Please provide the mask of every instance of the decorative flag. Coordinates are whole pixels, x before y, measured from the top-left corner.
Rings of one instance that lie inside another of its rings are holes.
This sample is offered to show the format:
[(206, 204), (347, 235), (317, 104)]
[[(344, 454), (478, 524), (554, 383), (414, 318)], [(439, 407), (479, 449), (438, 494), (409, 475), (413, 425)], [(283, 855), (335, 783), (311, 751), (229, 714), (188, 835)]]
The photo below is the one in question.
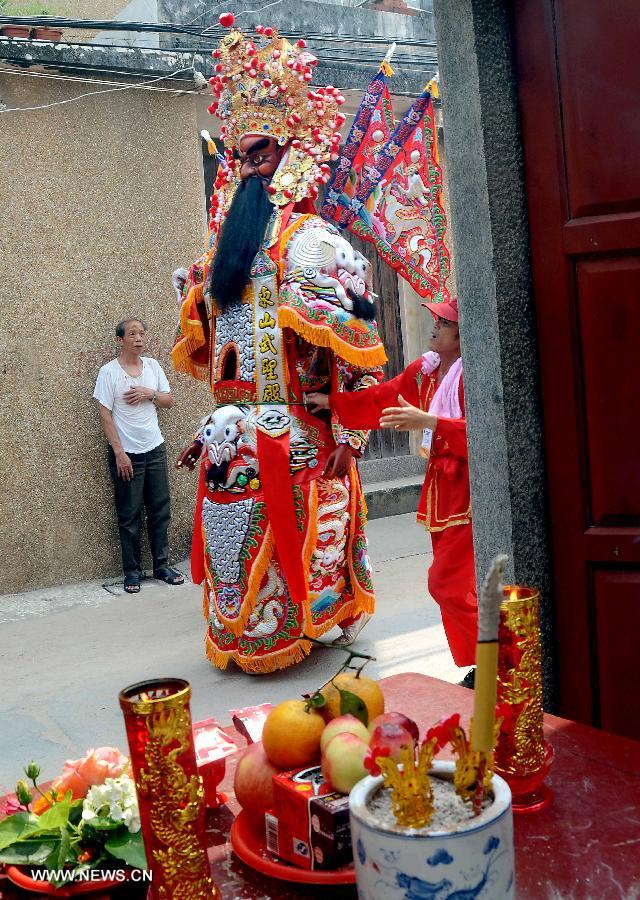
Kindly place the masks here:
[(439, 163), (432, 93), (428, 89), (416, 100), (385, 143), (381, 145), (376, 139), (385, 128), (389, 130), (393, 115), (387, 86), (381, 72), (371, 83), (358, 112), (333, 179), (329, 184), (322, 214), (375, 246), (381, 258), (407, 280), (418, 294), (437, 302), (449, 298), (446, 283), (450, 270), (450, 255), (445, 243), (446, 219), (442, 202), (442, 173)]
[(360, 193), (353, 199), (347, 225), (353, 233), (374, 244), (380, 256), (411, 284), (417, 293), (436, 302), (448, 298), (446, 282), (450, 272), (450, 255), (445, 243), (446, 218), (442, 202), (442, 172), (438, 161), (437, 138), (432, 98), (427, 91), (413, 105), (399, 125), (387, 145), (376, 155), (374, 165), (369, 167), (361, 181)]
[(346, 226), (352, 216), (347, 215), (352, 199), (360, 192), (362, 175), (364, 166), (372, 165), (376, 154), (389, 141), (394, 129), (394, 117), (391, 100), (387, 84), (387, 73), (392, 70), (388, 67), (382, 68), (369, 85), (365, 93), (350, 130), (339, 161), (327, 186), (321, 213), (324, 218), (342, 227)]

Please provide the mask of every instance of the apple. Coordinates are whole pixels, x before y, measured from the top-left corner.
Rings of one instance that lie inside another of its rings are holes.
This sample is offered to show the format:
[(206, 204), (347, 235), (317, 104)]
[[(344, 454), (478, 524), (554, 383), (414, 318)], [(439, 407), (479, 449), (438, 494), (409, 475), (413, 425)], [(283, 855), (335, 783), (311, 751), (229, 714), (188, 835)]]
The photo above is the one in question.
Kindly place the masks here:
[(387, 722), (379, 725), (375, 728), (371, 736), (370, 743), (373, 757), (375, 758), (377, 748), (388, 748), (390, 752), (389, 754), (392, 759), (399, 761), (402, 750), (407, 747), (413, 747), (415, 743), (413, 736), (406, 728), (392, 722)]
[(249, 745), (240, 757), (235, 773), (234, 782), (234, 791), (238, 802), (242, 808), (257, 815), (261, 815), (273, 805), (273, 776), (281, 770), (271, 763), (264, 750), (262, 742), (258, 742)]
[(391, 723), (399, 725), (409, 731), (415, 740), (419, 741), (419, 729), (416, 723), (404, 714), (397, 712), (387, 712), (376, 717), (368, 724), (368, 731), (372, 734), (376, 727), (382, 724)]
[(365, 743), (368, 744), (370, 738), (370, 734), (366, 726), (357, 717), (350, 714), (346, 714), (338, 717), (330, 721), (325, 727), (320, 738), (320, 747), (322, 752), (327, 745), (337, 734), (344, 733), (352, 733)]
[(367, 744), (354, 734), (349, 732), (341, 732), (333, 737), (326, 746), (322, 755), (322, 773), (325, 780), (337, 791), (345, 794), (349, 793), (353, 786), (368, 774), (364, 766), (364, 758), (368, 748)]

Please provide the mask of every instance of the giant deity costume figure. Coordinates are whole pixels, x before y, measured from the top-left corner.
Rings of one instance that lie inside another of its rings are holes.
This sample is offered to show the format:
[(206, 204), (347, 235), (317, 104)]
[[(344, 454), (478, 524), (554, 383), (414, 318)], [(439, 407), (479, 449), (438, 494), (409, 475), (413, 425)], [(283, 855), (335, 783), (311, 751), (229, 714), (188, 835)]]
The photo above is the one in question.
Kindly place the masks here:
[(191, 468), (202, 458), (192, 553), (192, 576), (204, 585), (207, 655), (215, 666), (225, 669), (230, 659), (251, 673), (270, 672), (301, 660), (311, 647), (310, 641), (340, 624), (345, 644), (375, 606), (364, 527), (366, 511), (355, 461), (365, 448), (367, 433), (343, 429), (337, 419), (324, 412), (313, 414), (305, 405), (306, 391), (356, 391), (380, 382), (386, 357), (376, 329), (369, 263), (330, 225), (314, 214), (313, 201), (329, 175), (328, 162), (339, 146), (343, 98), (337, 88), (310, 88), (315, 60), (302, 40), (293, 46), (271, 29), (259, 27), (253, 40), (232, 27), (217, 50), (211, 111), (222, 120), (221, 137), (225, 147), (212, 200), (208, 249), (191, 268), (184, 288), (179, 331), (173, 351), (174, 367), (210, 383), (214, 404), (190, 447), (183, 451), (177, 465)]

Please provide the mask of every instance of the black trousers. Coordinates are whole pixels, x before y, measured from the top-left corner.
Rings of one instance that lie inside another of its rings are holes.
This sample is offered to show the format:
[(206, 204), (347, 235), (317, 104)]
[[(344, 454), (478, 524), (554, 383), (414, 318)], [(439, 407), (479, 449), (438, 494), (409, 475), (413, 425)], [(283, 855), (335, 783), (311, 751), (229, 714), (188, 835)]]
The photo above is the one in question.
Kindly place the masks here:
[(118, 476), (113, 448), (108, 448), (110, 473), (114, 484), (115, 502), (122, 552), (123, 575), (137, 577), (141, 571), (140, 534), (143, 506), (146, 512), (148, 538), (153, 560), (154, 571), (167, 564), (169, 547), (167, 533), (170, 520), (170, 500), (166, 445), (163, 443), (147, 453), (129, 453), (133, 468), (133, 479), (127, 481)]

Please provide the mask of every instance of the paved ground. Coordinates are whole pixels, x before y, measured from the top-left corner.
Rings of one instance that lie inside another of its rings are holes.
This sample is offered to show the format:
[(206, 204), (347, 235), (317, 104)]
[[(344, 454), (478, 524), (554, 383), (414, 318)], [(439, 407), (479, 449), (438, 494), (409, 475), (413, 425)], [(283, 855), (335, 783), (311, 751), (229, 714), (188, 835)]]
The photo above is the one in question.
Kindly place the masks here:
[[(204, 656), (200, 588), (190, 583), (173, 588), (150, 579), (134, 599), (113, 585), (108, 592), (98, 583), (68, 586), (0, 598), (0, 795), (12, 789), (23, 765), (32, 758), (38, 760), (47, 779), (56, 776), (66, 758), (80, 756), (88, 747), (114, 743), (126, 751), (126, 739), (116, 695), (124, 686), (147, 677), (174, 676), (186, 678), (193, 687), (192, 713), (195, 720), (213, 716), (227, 723), (230, 708), (293, 697), (319, 686), (337, 669), (344, 654), (337, 650), (317, 650), (300, 665), (269, 676), (251, 676), (232, 668), (223, 673), (212, 668)], [(421, 672), (455, 682), (466, 672), (453, 665), (436, 605), (426, 594), (426, 571), (431, 559), (427, 533), (415, 523), (413, 514), (372, 520), (368, 526), (377, 597), (377, 613), (358, 639), (358, 646), (377, 658), (367, 669), (379, 677), (403, 671)]]

